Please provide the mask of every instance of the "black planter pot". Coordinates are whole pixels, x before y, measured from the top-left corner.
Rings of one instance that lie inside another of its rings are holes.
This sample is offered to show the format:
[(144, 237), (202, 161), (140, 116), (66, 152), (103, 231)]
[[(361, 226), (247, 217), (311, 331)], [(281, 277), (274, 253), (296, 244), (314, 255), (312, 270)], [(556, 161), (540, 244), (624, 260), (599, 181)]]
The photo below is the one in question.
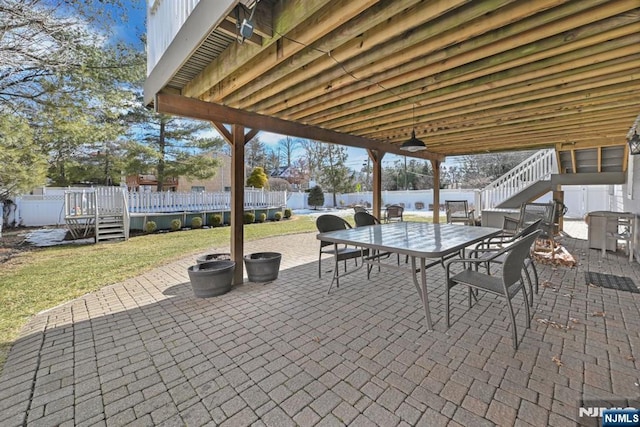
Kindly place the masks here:
[(209, 254), (206, 254), (199, 257), (196, 260), (197, 263), (200, 264), (207, 262), (216, 261), (227, 260), (231, 261), (231, 257), (230, 253), (213, 253)]
[(244, 261), (248, 276), (249, 281), (254, 282), (265, 282), (272, 281), (277, 279), (282, 255), (276, 252), (262, 252), (258, 253), (255, 253), (244, 256)]
[(230, 290), (233, 280), (235, 268), (235, 261), (221, 260), (200, 263), (188, 268), (188, 273), (195, 297), (204, 298), (222, 295)]

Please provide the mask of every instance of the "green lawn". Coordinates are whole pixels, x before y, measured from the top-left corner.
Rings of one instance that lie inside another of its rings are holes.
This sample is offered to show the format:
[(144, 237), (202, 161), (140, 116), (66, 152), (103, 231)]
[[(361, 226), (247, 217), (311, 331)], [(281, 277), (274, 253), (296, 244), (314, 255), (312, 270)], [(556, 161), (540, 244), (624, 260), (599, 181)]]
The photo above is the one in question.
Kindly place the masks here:
[[(146, 235), (132, 238), (127, 242), (93, 245), (68, 245), (45, 248), (24, 253), (3, 264), (0, 273), (0, 299), (2, 306), (0, 313), (0, 373), (10, 346), (26, 322), (35, 314), (106, 286), (140, 274), (152, 268), (191, 254), (201, 253), (210, 248), (227, 248), (230, 243), (230, 226), (221, 228), (194, 230), (183, 232)], [(297, 216), (290, 220), (245, 226), (245, 242), (272, 236), (315, 231), (315, 218), (307, 216)], [(430, 222), (431, 218), (419, 216), (406, 215), (405, 220)], [(352, 218), (346, 218), (352, 223)]]

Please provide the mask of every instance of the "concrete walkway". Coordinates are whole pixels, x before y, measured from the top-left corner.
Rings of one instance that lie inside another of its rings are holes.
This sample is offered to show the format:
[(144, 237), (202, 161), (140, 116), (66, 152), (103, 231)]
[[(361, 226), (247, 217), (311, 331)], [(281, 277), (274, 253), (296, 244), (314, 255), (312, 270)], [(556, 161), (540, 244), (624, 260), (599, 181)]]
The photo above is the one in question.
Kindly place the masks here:
[[(328, 277), (317, 278), (317, 243), (314, 233), (265, 239), (247, 244), (247, 252), (275, 250), (284, 254), (279, 280), (266, 284), (247, 283), (218, 298), (200, 299), (193, 297), (186, 272), (194, 258), (180, 260), (127, 281), (108, 287), (35, 316), (12, 348), (0, 382), (0, 426), (104, 425), (247, 426), (329, 425), (434, 426), (530, 425), (535, 426), (599, 425), (596, 419), (578, 416), (581, 399), (604, 399), (640, 407), (640, 294), (586, 285), (585, 270), (628, 276), (640, 285), (640, 266), (628, 263), (625, 253), (609, 253), (605, 259), (584, 240), (565, 237), (562, 242), (579, 261), (577, 268), (540, 266), (540, 293), (535, 297), (534, 318), (530, 329), (526, 329), (521, 297), (514, 300), (521, 343), (517, 351), (512, 350), (509, 315), (501, 301), (485, 295), (467, 312), (465, 290), (454, 289), (453, 327), (446, 329), (444, 322), (443, 269), (428, 270), (428, 285), (435, 331), (426, 331), (422, 307), (408, 274), (385, 269), (367, 281), (363, 270), (342, 280), (340, 288), (327, 295)], [(332, 264), (327, 258), (324, 271)]]

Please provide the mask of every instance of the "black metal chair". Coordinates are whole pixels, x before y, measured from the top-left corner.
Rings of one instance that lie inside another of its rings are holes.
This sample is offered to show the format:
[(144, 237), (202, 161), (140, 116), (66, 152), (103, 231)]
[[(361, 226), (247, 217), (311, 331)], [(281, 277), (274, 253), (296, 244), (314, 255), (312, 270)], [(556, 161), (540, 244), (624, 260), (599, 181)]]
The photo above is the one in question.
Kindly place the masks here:
[(357, 227), (374, 225), (381, 224), (380, 220), (373, 215), (369, 214), (366, 210), (364, 211), (357, 211), (354, 215), (354, 220)]
[[(505, 298), (512, 324), (513, 346), (517, 351), (518, 340), (515, 315), (511, 301), (522, 289), (527, 326), (530, 327), (531, 319), (529, 305), (525, 286), (522, 278), (525, 259), (530, 252), (532, 246), (542, 231), (537, 230), (527, 235), (522, 237), (506, 247), (494, 253), (492, 257), (481, 260), (474, 258), (466, 258), (450, 260), (446, 265), (446, 319), (447, 327), (450, 327), (450, 290), (457, 285), (464, 285), (468, 287), (468, 303), (470, 308), (472, 304), (472, 298), (476, 297), (472, 290), (484, 291)], [(489, 262), (503, 256), (501, 275), (494, 276), (480, 272), (472, 267), (477, 264)], [(462, 262), (464, 270), (458, 273), (452, 273), (451, 266)]]
[[(522, 237), (527, 235), (534, 231), (538, 230), (542, 220), (537, 220), (515, 234), (504, 233), (490, 238), (476, 245), (475, 249), (469, 252), (469, 257), (476, 257), (480, 260), (482, 259), (486, 260), (493, 257), (495, 253), (515, 242)], [(529, 305), (533, 307), (533, 293), (535, 284), (535, 293), (538, 294), (539, 288), (539, 279), (535, 263), (529, 253), (524, 261), (524, 271), (525, 277), (529, 286)], [(503, 264), (506, 255), (505, 254), (494, 259), (490, 262), (486, 262), (485, 266), (487, 273), (491, 274), (491, 263), (499, 264)], [(531, 269), (533, 274), (533, 281), (528, 270)]]
[[(381, 224), (380, 220), (373, 215), (366, 212), (356, 212), (354, 216), (356, 227), (369, 226)], [(387, 258), (391, 255), (389, 252), (385, 252), (381, 253), (377, 251), (373, 251), (372, 258), (376, 258), (378, 259), (383, 258)], [(400, 263), (400, 256), (398, 253), (398, 266)], [(372, 268), (368, 268), (368, 277), (370, 273), (371, 269)]]
[(472, 226), (475, 225), (474, 211), (473, 209), (469, 210), (468, 207), (468, 202), (465, 200), (446, 200), (445, 203), (446, 219), (448, 224), (455, 223), (461, 223)]
[(549, 244), (552, 260), (555, 254), (555, 235), (556, 225), (555, 221), (556, 213), (556, 202), (549, 203), (522, 203), (520, 210), (520, 215), (517, 220), (509, 217), (505, 217), (505, 227), (513, 227), (513, 222), (517, 221), (515, 228), (520, 231), (537, 220), (541, 220), (539, 228), (541, 232), (539, 239)]
[[(330, 291), (334, 280), (339, 288), (339, 276), (340, 278), (338, 263), (344, 260), (344, 271), (347, 272), (346, 261), (350, 259), (355, 259), (357, 264), (357, 258), (363, 257), (368, 255), (369, 249), (358, 248), (320, 240), (319, 261), (318, 269), (319, 277), (321, 279), (322, 265), (322, 254), (329, 254), (334, 256), (334, 262), (333, 277), (328, 291)], [(334, 231), (343, 230), (352, 228), (350, 224), (342, 218), (334, 215), (326, 214), (318, 217), (316, 221), (316, 227), (320, 233)]]
[(386, 207), (385, 218), (384, 217), (386, 223), (397, 221), (403, 221), (403, 215), (404, 207), (399, 205), (391, 205)]
[(367, 209), (365, 207), (356, 205), (356, 206), (353, 207), (355, 213), (363, 212), (367, 213)]

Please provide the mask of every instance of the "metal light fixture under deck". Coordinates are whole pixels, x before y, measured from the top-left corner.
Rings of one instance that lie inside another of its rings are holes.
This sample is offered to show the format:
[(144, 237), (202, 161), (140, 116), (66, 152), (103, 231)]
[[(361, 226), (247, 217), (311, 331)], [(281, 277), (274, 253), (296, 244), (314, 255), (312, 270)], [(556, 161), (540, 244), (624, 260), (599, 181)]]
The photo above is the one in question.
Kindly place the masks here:
[[(417, 139), (415, 133), (415, 125), (413, 130), (412, 128), (411, 138), (403, 143), (400, 147), (400, 150), (414, 152), (425, 150), (427, 148), (425, 144), (422, 140)], [(415, 104), (413, 104), (413, 110), (412, 112), (413, 120), (415, 123)]]
[(400, 149), (404, 151), (415, 152), (423, 150), (427, 148), (425, 144), (422, 140), (417, 139), (415, 134), (415, 130), (412, 130), (411, 138), (403, 143), (400, 148)]

